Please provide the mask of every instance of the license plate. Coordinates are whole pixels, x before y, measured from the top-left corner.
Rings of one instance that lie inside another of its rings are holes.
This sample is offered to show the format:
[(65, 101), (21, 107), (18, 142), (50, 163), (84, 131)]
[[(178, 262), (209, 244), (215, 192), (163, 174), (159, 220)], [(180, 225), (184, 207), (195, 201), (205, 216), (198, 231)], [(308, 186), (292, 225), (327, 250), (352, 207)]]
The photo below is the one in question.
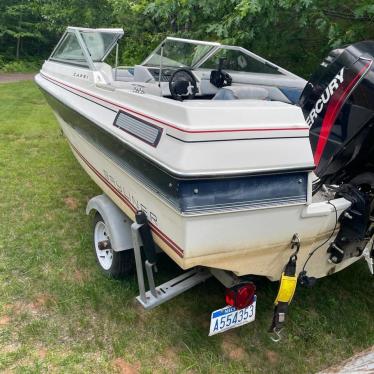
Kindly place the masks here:
[(226, 331), (230, 329), (238, 327), (253, 321), (255, 320), (256, 304), (256, 295), (252, 304), (245, 308), (238, 310), (234, 307), (228, 306), (213, 312), (212, 311), (211, 318), (209, 337), (210, 336)]

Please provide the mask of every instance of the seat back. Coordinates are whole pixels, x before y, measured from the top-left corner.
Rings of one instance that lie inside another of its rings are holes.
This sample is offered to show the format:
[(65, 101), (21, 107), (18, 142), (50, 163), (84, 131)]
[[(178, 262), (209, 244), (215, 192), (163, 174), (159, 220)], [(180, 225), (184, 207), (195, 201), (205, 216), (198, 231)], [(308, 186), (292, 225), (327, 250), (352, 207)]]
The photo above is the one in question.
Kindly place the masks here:
[(147, 68), (141, 65), (135, 65), (134, 68), (134, 82), (144, 82), (146, 83), (154, 81), (154, 79), (150, 72), (149, 72)]
[(98, 62), (100, 63), (95, 63), (95, 65), (96, 69), (100, 72), (105, 81), (105, 83), (110, 84), (113, 82), (113, 74), (112, 67), (109, 65), (103, 62)]

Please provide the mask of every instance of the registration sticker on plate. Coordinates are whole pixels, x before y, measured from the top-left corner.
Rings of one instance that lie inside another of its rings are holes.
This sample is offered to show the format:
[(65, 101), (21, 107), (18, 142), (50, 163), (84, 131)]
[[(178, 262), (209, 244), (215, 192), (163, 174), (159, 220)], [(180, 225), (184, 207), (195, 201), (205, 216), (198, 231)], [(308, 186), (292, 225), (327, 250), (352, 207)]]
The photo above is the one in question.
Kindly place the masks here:
[(253, 321), (255, 320), (256, 304), (256, 295), (252, 304), (245, 308), (238, 310), (234, 307), (228, 306), (213, 312), (212, 311), (211, 318), (209, 337), (210, 336), (226, 331), (230, 329), (238, 327)]

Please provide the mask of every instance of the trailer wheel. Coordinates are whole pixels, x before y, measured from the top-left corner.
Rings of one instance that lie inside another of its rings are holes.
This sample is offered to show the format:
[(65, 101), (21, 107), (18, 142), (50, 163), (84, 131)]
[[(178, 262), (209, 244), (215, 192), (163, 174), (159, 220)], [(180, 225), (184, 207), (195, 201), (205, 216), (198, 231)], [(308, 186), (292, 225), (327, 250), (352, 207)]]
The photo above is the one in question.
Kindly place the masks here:
[(93, 222), (93, 248), (97, 262), (103, 273), (107, 276), (113, 278), (121, 278), (131, 273), (134, 266), (134, 257), (133, 250), (128, 250), (117, 252), (111, 248), (110, 239), (108, 232), (107, 225), (101, 215), (96, 211)]

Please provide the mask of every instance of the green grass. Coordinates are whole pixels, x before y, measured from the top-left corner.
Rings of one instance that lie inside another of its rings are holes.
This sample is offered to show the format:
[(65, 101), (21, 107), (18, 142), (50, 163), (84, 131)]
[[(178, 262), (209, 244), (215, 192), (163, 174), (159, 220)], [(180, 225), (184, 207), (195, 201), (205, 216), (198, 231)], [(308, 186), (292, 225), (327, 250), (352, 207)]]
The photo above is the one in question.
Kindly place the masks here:
[[(336, 363), (374, 344), (374, 283), (363, 260), (346, 270), (318, 282), (314, 289), (299, 289), (292, 304), (281, 344), (272, 343), (266, 331), (272, 316), (272, 304), (278, 286), (265, 280), (258, 282), (258, 308), (255, 322), (227, 333), (208, 338), (210, 312), (223, 306), (223, 288), (212, 279), (152, 311), (145, 312), (133, 301), (138, 292), (135, 276), (123, 281), (110, 280), (102, 276), (96, 264), (91, 246), (90, 220), (85, 214), (85, 205), (89, 199), (100, 192), (74, 159), (59, 129), (51, 111), (33, 82), (0, 84), (0, 346), (0, 371), (10, 370), (17, 373), (74, 372), (100, 373), (130, 369), (144, 373), (158, 372), (221, 373), (311, 373)], [(178, 271), (168, 258), (162, 258), (160, 278), (165, 279)]]

